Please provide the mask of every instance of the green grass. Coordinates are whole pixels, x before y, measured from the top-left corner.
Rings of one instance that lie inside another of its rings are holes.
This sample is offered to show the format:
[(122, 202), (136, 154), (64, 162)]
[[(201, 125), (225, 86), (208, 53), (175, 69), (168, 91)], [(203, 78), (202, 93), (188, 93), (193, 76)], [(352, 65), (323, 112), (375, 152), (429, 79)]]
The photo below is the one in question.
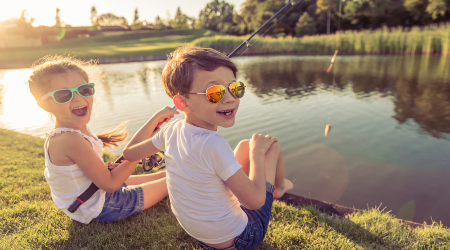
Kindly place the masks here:
[[(247, 55), (256, 54), (281, 54), (285, 53), (294, 54), (333, 54), (335, 50), (339, 50), (339, 54), (405, 54), (409, 55), (422, 54), (431, 54), (450, 55), (450, 24), (443, 24), (423, 27), (414, 27), (409, 30), (403, 30), (401, 27), (388, 29), (387, 27), (372, 31), (367, 30), (363, 31), (353, 31), (349, 30), (330, 35), (322, 35), (306, 36), (301, 38), (283, 37), (278, 38), (262, 37), (257, 36), (250, 41), (253, 45), (245, 54)], [(211, 47), (229, 54), (247, 38), (246, 36), (241, 37), (231, 36), (217, 36), (213, 37), (201, 37), (191, 43), (205, 47)], [(240, 55), (247, 47), (243, 47), (236, 55)]]
[[(323, 35), (307, 36), (300, 38), (284, 37), (276, 38), (255, 36), (250, 42), (253, 46), (244, 55), (260, 54), (333, 54), (335, 50), (339, 50), (339, 54), (405, 54), (409, 55), (422, 54), (431, 54), (450, 55), (450, 24), (442, 24), (423, 27), (414, 27), (409, 30), (404, 30), (400, 27), (388, 29), (387, 27), (372, 31), (344, 31), (331, 35)], [(68, 39), (38, 47), (6, 49), (0, 50), (0, 64), (16, 63), (29, 64), (46, 55), (71, 55), (86, 59), (150, 55), (166, 55), (181, 45), (190, 44), (199, 45), (203, 47), (211, 47), (223, 52), (229, 54), (243, 42), (249, 36), (226, 36), (216, 32), (205, 30), (162, 30), (158, 31), (134, 31), (119, 35), (105, 36), (97, 36), (86, 38)], [(237, 56), (246, 50), (245, 46), (235, 55)]]
[(171, 52), (176, 48), (182, 45), (187, 44), (200, 37), (214, 36), (220, 33), (206, 30), (163, 30), (161, 31), (149, 31), (151, 32), (135, 31), (129, 32), (125, 34), (108, 36), (99, 36), (66, 40), (37, 47), (6, 49), (0, 50), (0, 63), (14, 63), (21, 62), (30, 63), (46, 55), (70, 55), (75, 55), (82, 58), (88, 59), (92, 59), (104, 57), (113, 57), (143, 55), (163, 55)]
[[(198, 245), (181, 228), (171, 211), (168, 198), (142, 213), (118, 222), (106, 223), (93, 223), (86, 225), (75, 222), (70, 219), (54, 205), (51, 199), (49, 187), (43, 176), (44, 164), (43, 139), (6, 130), (0, 129), (0, 180), (0, 249), (199, 249)], [(450, 229), (436, 223), (422, 228), (410, 228), (389, 213), (375, 208), (351, 215), (347, 218), (333, 217), (323, 214), (311, 207), (292, 207), (275, 200), (272, 210), (273, 214), (265, 240), (257, 249), (450, 249)], [(105, 154), (104, 157), (107, 162), (116, 159), (113, 155)], [(143, 173), (138, 166), (136, 174)]]

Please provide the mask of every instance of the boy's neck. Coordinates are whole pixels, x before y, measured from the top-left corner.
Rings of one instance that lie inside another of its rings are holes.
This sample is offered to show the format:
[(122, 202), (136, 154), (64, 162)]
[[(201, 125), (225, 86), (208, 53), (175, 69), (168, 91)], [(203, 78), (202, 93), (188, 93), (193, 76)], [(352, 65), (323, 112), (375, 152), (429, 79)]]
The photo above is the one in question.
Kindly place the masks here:
[(185, 122), (191, 125), (209, 130), (213, 131), (217, 131), (218, 127), (218, 125), (211, 124), (199, 119), (196, 117), (191, 116), (187, 114), (186, 115)]

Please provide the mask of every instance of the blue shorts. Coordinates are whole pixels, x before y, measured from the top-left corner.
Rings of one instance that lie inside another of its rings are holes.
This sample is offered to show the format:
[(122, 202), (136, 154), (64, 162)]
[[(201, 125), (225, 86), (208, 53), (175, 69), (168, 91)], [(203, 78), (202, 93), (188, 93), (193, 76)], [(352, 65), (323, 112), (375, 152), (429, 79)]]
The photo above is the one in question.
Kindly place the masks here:
[[(235, 239), (232, 246), (226, 249), (236, 248), (238, 250), (253, 249), (257, 247), (264, 240), (267, 230), (268, 226), (271, 216), (271, 211), (273, 200), (273, 193), (275, 189), (274, 185), (273, 185), (266, 181), (266, 197), (265, 204), (258, 210), (250, 210), (241, 205), (241, 209), (247, 214), (248, 218), (248, 223), (246, 227), (242, 233)], [(195, 239), (204, 249), (209, 250), (219, 250), (215, 248), (208, 246), (201, 242)]]
[(144, 195), (142, 187), (139, 185), (132, 185), (128, 186), (124, 183), (118, 190), (113, 193), (105, 193), (105, 202), (101, 213), (91, 221), (96, 222), (108, 222), (120, 220), (125, 218), (131, 215), (142, 212), (144, 208)]

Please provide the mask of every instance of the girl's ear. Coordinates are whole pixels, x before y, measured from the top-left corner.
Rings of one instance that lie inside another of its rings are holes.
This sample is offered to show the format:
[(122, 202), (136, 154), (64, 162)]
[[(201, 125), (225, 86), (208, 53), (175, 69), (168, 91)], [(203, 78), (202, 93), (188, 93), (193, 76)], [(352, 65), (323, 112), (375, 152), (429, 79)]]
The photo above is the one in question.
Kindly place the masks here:
[(188, 106), (186, 102), (186, 100), (184, 96), (180, 95), (175, 95), (173, 98), (173, 102), (177, 109), (184, 112), (189, 113), (191, 112), (191, 110)]
[(48, 112), (53, 113), (53, 108), (49, 103), (48, 101), (44, 101), (40, 100), (38, 101), (37, 102), (38, 106), (42, 108), (43, 109)]

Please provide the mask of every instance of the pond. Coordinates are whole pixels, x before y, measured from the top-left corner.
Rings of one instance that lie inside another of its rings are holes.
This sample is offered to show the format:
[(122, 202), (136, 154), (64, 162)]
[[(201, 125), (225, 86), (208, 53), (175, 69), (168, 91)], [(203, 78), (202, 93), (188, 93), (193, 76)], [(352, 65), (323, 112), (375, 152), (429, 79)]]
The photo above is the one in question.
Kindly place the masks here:
[[(330, 73), (326, 72), (332, 56), (272, 56), (268, 57), (243, 57), (234, 59), (239, 68), (238, 79), (245, 82), (248, 87), (237, 114), (235, 126), (227, 129), (219, 128), (219, 133), (224, 136), (233, 148), (244, 138), (250, 138), (253, 133), (270, 134), (279, 138), (286, 163), (286, 176), (294, 182), (294, 194), (360, 209), (377, 206), (391, 212), (399, 218), (420, 222), (442, 221), (445, 225), (450, 226), (450, 180), (450, 57), (392, 56), (338, 56)], [(96, 105), (90, 125), (95, 134), (114, 127), (124, 121), (129, 121), (127, 128), (131, 136), (158, 110), (164, 106), (172, 106), (172, 102), (165, 93), (160, 78), (165, 61), (101, 65), (95, 67), (96, 71), (105, 73), (104, 79), (97, 81)], [(37, 107), (26, 83), (31, 70), (27, 69), (0, 70), (0, 127), (42, 137), (53, 127), (46, 112)], [(323, 135), (326, 124), (331, 124), (331, 130), (328, 136)], [(111, 153), (120, 154), (122, 149), (110, 149)], [(182, 113), (175, 118), (184, 118)]]

